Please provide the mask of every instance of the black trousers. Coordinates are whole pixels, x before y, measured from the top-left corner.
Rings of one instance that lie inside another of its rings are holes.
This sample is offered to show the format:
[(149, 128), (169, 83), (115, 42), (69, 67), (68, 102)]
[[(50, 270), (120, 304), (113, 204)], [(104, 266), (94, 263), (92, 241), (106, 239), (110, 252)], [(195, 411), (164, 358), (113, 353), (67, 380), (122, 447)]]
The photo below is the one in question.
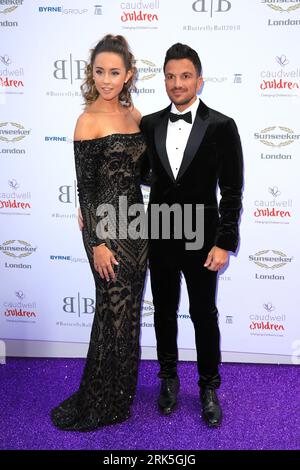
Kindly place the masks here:
[(207, 255), (191, 252), (187, 252), (174, 242), (174, 249), (150, 250), (149, 257), (150, 276), (154, 307), (154, 320), (157, 344), (157, 352), (160, 369), (159, 378), (175, 377), (177, 373), (178, 350), (177, 345), (177, 314), (180, 296), (181, 275), (184, 275), (187, 287), (189, 299), (189, 312), (194, 326), (200, 387), (209, 386), (216, 389), (220, 384), (220, 378), (218, 367), (220, 360), (220, 334), (218, 324), (218, 313), (215, 302), (217, 273), (203, 267)]

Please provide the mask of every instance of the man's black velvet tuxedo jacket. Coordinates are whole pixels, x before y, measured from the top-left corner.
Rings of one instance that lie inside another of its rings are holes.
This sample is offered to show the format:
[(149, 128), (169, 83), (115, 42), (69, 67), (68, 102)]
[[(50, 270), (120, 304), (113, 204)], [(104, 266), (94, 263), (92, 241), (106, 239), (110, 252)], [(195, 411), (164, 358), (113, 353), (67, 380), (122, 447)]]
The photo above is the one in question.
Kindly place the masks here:
[[(204, 255), (215, 245), (226, 250), (235, 251), (237, 247), (239, 238), (238, 224), (241, 207), (241, 199), (243, 180), (243, 165), (241, 144), (237, 128), (234, 120), (208, 107), (201, 100), (200, 102), (184, 154), (182, 162), (176, 180), (173, 175), (166, 150), (166, 140), (169, 115), (171, 106), (142, 118), (141, 129), (146, 139), (147, 151), (141, 160), (141, 175), (143, 180), (151, 168), (151, 190), (149, 204), (194, 204), (204, 204), (204, 245), (201, 251)], [(150, 246), (155, 247), (159, 250), (166, 246), (165, 240), (150, 241)], [(219, 185), (221, 196), (219, 205), (217, 199), (217, 185)]]

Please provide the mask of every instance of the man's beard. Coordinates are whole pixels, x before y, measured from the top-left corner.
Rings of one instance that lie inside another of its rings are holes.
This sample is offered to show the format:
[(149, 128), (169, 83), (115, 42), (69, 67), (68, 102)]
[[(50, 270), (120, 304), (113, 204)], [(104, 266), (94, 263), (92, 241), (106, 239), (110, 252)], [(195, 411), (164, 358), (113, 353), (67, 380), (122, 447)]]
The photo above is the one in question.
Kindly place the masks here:
[(176, 105), (184, 105), (188, 104), (193, 100), (194, 96), (193, 94), (193, 96), (183, 99), (178, 98), (178, 101), (175, 96), (174, 98), (170, 100)]

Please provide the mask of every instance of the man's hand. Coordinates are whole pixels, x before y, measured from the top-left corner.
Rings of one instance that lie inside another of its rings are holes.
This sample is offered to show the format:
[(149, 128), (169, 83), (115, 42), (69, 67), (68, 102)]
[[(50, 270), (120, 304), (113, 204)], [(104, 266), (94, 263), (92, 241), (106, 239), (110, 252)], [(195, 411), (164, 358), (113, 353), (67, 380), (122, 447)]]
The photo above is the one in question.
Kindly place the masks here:
[(228, 251), (220, 248), (216, 246), (214, 246), (210, 251), (205, 262), (204, 267), (212, 271), (217, 271), (224, 267), (228, 260)]
[(79, 206), (78, 211), (78, 221), (79, 229), (82, 231), (84, 227), (83, 219), (81, 209)]
[(104, 245), (100, 245), (93, 248), (94, 262), (95, 271), (99, 272), (101, 278), (106, 280), (107, 282), (114, 279), (115, 275), (113, 265), (117, 265), (119, 264), (115, 258), (112, 252)]

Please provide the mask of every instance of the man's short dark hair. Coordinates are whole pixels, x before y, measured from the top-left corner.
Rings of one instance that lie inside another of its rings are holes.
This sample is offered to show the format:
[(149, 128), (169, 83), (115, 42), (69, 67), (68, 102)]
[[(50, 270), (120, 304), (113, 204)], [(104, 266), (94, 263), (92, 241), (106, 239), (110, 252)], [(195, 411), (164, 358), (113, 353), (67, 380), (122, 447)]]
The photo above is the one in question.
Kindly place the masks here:
[(199, 76), (201, 76), (202, 72), (202, 67), (200, 59), (197, 52), (189, 46), (181, 43), (176, 43), (169, 48), (166, 53), (163, 69), (165, 72), (165, 68), (168, 61), (173, 60), (187, 59), (191, 61), (194, 65)]

